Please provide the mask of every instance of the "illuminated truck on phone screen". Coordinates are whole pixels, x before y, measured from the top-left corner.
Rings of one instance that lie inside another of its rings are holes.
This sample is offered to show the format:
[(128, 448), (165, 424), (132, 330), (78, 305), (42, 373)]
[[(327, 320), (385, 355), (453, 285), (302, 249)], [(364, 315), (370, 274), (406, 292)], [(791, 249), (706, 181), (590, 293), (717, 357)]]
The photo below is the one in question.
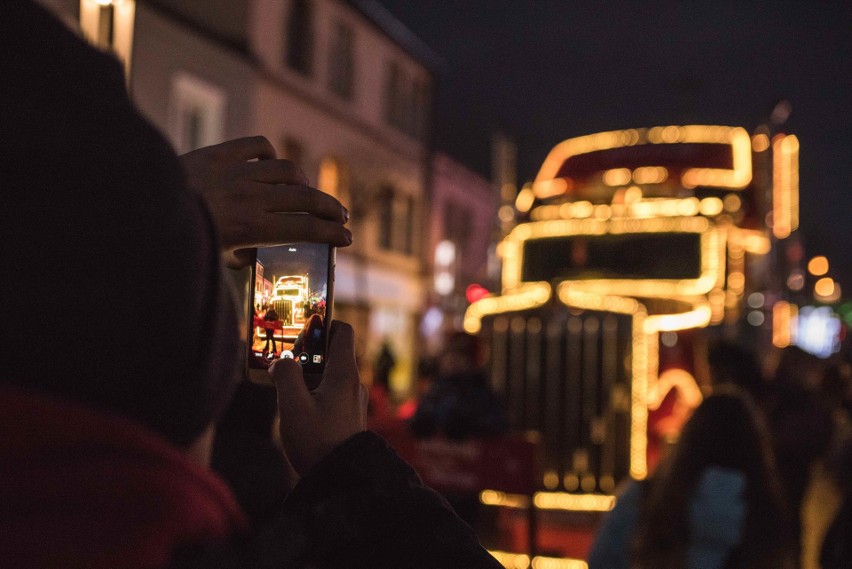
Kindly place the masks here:
[(305, 319), (305, 308), (309, 300), (309, 284), (307, 276), (293, 275), (279, 277), (275, 282), (270, 303), (278, 315), (284, 326), (295, 326), (303, 324)]
[(704, 360), (709, 336), (742, 323), (744, 299), (761, 290), (767, 340), (780, 347), (789, 342), (790, 320), (796, 306), (772, 294), (772, 252), (798, 227), (798, 142), (796, 137), (759, 130), (752, 135), (740, 127), (692, 125), (610, 131), (568, 139), (551, 149), (534, 182), (522, 188), (515, 203), (517, 223), (497, 247), (502, 260), (502, 291), (472, 303), (465, 314), (465, 330), (482, 336), (488, 349), (491, 385), (506, 400), (513, 431), (537, 431), (543, 444), (543, 479), (534, 503), (541, 508), (592, 510), (611, 508), (615, 486), (628, 476), (645, 479), (665, 444), (674, 440), (690, 411), (699, 404), (710, 383)]

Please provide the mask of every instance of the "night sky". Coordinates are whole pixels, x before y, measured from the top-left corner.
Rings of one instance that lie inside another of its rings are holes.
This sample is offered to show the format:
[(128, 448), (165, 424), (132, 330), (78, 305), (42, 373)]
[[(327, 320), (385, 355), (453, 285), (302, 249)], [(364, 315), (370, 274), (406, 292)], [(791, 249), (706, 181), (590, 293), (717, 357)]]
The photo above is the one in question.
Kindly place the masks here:
[(487, 126), (498, 127), (514, 137), (519, 146), (519, 181), (531, 180), (550, 148), (565, 138), (605, 130), (673, 124), (724, 124), (744, 127), (750, 131), (767, 120), (778, 100), (789, 100), (793, 109), (782, 130), (797, 135), (801, 145), (801, 231), (808, 256), (826, 253), (832, 265), (831, 275), (842, 282), (844, 297), (852, 297), (852, 249), (848, 220), (852, 205), (852, 2), (659, 1), (627, 2), (537, 0), (379, 0), (382, 5), (426, 43), (443, 60), (437, 109), (436, 145), (482, 172), (489, 172)]

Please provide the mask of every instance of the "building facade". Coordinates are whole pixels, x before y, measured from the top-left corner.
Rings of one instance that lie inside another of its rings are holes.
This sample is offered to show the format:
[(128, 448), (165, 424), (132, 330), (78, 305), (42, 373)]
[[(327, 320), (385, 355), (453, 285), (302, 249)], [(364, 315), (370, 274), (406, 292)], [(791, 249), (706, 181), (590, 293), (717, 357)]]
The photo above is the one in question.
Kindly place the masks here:
[(488, 285), (489, 251), (497, 226), (497, 213), (501, 194), (498, 186), (446, 153), (436, 152), (431, 161), (432, 180), (427, 263), (430, 275), (428, 304), (421, 329), (427, 351), (433, 353), (440, 350), (443, 337), (447, 331), (462, 329), (463, 314), (471, 299), (484, 293)]

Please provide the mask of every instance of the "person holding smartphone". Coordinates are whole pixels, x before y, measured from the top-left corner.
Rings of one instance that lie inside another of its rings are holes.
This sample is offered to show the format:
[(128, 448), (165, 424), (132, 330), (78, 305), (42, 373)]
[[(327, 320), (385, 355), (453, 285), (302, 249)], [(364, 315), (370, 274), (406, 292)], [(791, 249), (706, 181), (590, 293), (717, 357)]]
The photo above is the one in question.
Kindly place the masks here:
[[(281, 440), (287, 461), (301, 478), (272, 523), (251, 534), (245, 514), (225, 483), (207, 468), (215, 427), (240, 379), (243, 359), (232, 298), (221, 270), (220, 253), (229, 267), (245, 266), (254, 247), (306, 240), (348, 246), (347, 213), (339, 202), (311, 187), (293, 164), (279, 159), (264, 137), (240, 139), (177, 157), (159, 133), (138, 114), (127, 96), (120, 64), (89, 46), (32, 0), (8, 3), (0, 20), (0, 116), (5, 142), (0, 161), (3, 206), (0, 210), (0, 407), (0, 489), (0, 560), (16, 568), (315, 567), (500, 567), (480, 546), (473, 532), (375, 435), (364, 430), (365, 398), (354, 356), (353, 328), (338, 322), (331, 329), (327, 364), (320, 385), (310, 393), (296, 361), (279, 359), (268, 371), (277, 391)], [(57, 344), (48, 355), (38, 349), (47, 325)]]

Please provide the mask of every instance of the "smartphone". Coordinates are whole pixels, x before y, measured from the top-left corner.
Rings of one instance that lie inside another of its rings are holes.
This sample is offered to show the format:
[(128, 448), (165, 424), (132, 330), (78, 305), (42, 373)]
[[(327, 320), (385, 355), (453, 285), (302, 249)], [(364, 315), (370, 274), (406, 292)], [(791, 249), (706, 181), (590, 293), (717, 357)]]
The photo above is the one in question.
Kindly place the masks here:
[(309, 243), (296, 243), (257, 249), (251, 277), (248, 304), (247, 372), (250, 379), (256, 382), (270, 384), (270, 379), (267, 370), (277, 359), (290, 358), (301, 364), (309, 388), (314, 389), (318, 384), (326, 362), (330, 324), (332, 319), (335, 248), (327, 244)]

